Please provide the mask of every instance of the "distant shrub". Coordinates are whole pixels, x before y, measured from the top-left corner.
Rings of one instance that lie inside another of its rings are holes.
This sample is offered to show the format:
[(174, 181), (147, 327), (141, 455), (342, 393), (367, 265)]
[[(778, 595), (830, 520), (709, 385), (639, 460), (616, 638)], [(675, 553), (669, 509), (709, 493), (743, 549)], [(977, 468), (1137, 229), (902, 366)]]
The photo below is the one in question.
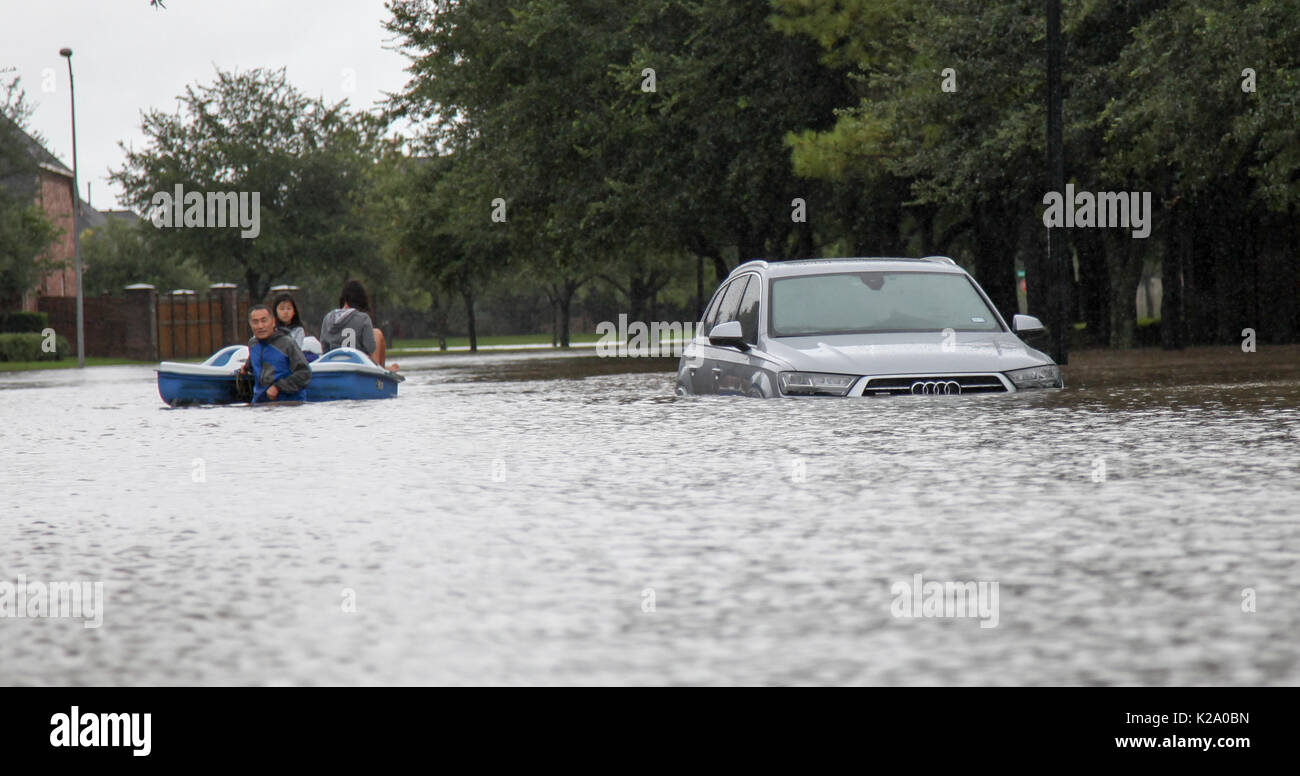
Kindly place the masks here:
[(39, 333), (48, 327), (48, 314), (41, 312), (35, 312), (18, 311), (14, 312), (0, 312), (0, 333)]
[(41, 333), (0, 333), (0, 362), (19, 362), (59, 360), (65, 355), (70, 353), (70, 343), (64, 336), (57, 336), (55, 342), (55, 352), (46, 352), (41, 348), (45, 338)]

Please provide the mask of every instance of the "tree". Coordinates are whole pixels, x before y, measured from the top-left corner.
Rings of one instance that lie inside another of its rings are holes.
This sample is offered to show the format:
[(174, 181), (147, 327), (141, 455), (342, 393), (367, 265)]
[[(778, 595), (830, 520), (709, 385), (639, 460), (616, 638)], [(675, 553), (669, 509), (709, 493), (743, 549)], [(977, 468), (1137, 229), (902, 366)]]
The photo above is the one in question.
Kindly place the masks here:
[[(604, 187), (585, 164), (594, 139), (581, 115), (566, 105), (600, 92), (607, 60), (601, 57), (605, 42), (593, 4), (542, 1), (514, 10), (496, 2), (442, 3), (435, 9), (418, 2), (389, 3), (394, 16), (387, 28), (404, 39), (415, 77), (389, 104), (394, 115), (426, 119), (423, 148), (441, 159), (420, 169), (422, 194), (411, 201), (429, 212), (411, 214), (412, 224), (435, 220), (439, 224), (418, 227), (437, 236), (435, 245), (416, 235), (428, 274), (443, 288), (454, 288), (465, 300), (473, 345), (475, 290), (506, 265), (514, 265), (519, 277), (537, 282), (556, 311), (558, 343), (567, 348), (569, 312), (574, 294), (591, 275), (591, 253), (580, 249), (582, 221), (590, 199)], [(576, 26), (584, 35), (570, 34)]]
[(178, 184), (187, 192), (257, 192), (260, 198), (260, 233), (253, 239), (242, 238), (240, 229), (174, 228), (159, 230), (168, 248), (193, 257), (210, 277), (240, 276), (253, 298), (263, 298), (272, 284), (300, 275), (330, 272), (342, 274), (370, 260), (373, 249), (356, 203), (368, 169), (374, 162), (384, 127), (374, 115), (349, 112), (346, 101), (332, 104), (303, 96), (288, 83), (284, 70), (257, 69), (243, 73), (218, 71), (214, 85), (187, 87), (177, 113), (146, 112), (142, 127), (150, 146), (141, 152), (125, 147), (126, 163), (110, 177), (124, 188), (130, 205), (141, 212), (153, 213), (155, 193), (171, 193)]
[[(0, 309), (18, 306), (23, 295), (32, 289), (44, 273), (56, 268), (55, 262), (43, 257), (60, 232), (34, 203), (34, 186), (39, 171), (28, 151), (31, 133), (27, 124), (34, 107), (27, 99), (18, 77), (14, 76), (1, 84), (0, 103)], [(0, 73), (1, 78), (12, 69), (2, 69)]]
[(126, 285), (137, 283), (151, 283), (161, 292), (182, 288), (203, 290), (214, 282), (204, 274), (193, 258), (173, 253), (154, 227), (143, 221), (126, 221), (112, 217), (103, 225), (85, 233), (82, 240), (82, 248), (85, 265), (83, 284), (86, 295), (119, 294)]
[[(1300, 319), (1295, 299), (1300, 157), (1294, 110), (1299, 95), (1300, 5), (1296, 0), (1135, 0), (1123, 3), (1067, 3), (1064, 20), (1067, 178), (1080, 191), (1149, 191), (1156, 206), (1150, 239), (1142, 240), (1113, 229), (1069, 229), (1079, 276), (1081, 314), (1098, 343), (1127, 348), (1136, 342), (1135, 292), (1145, 268), (1160, 265), (1164, 283), (1162, 338), (1169, 348), (1189, 342), (1234, 341), (1243, 327), (1265, 326), (1273, 342), (1294, 339)], [(897, 224), (911, 245), (970, 258), (976, 275), (1005, 312), (1013, 305), (1012, 258), (1018, 254), (1029, 274), (1030, 305), (1039, 286), (1044, 137), (1041, 4), (1027, 0), (992, 5), (974, 0), (776, 0), (778, 28), (819, 41), (828, 62), (848, 64), (857, 99), (845, 107), (832, 131), (792, 133), (796, 171), (841, 186), (856, 184), (888, 227), (888, 190), (902, 182), (911, 195)], [(948, 66), (956, 80), (956, 92), (938, 88)], [(1258, 77), (1258, 92), (1243, 89)]]
[[(904, 182), (912, 195), (890, 225), (921, 233), (919, 242), (925, 249), (945, 249), (963, 231), (975, 276), (1004, 315), (1018, 311), (1015, 287), (1015, 255), (1028, 230), (1043, 228), (1032, 220), (1036, 199), (1041, 197), (1044, 141), (1043, 82), (1040, 5), (1029, 0), (990, 5), (979, 0), (955, 0), (938, 10), (923, 2), (894, 1), (886, 3), (782, 0), (779, 27), (821, 40), (830, 59), (854, 65), (859, 102), (841, 113), (833, 131), (792, 135), (796, 168), (817, 176), (859, 179), (876, 192)], [(842, 27), (847, 18), (879, 23)]]
[(639, 0), (615, 6), (592, 0), (536, 0), (514, 5), (486, 0), (391, 1), (389, 30), (400, 37), (411, 61), (411, 80), (389, 105), (393, 115), (420, 121), (429, 146), (456, 156), (454, 177), (466, 187), (461, 199), (481, 209), (489, 197), (508, 201), (509, 223), (489, 226), (479, 215), (461, 221), (468, 230), (506, 234), (508, 263), (544, 290), (556, 310), (560, 343), (565, 344), (572, 297), (594, 276), (621, 290), (634, 314), (641, 315), (691, 255), (707, 256), (722, 276), (737, 259), (811, 254), (811, 228), (791, 218), (792, 198), (802, 197), (820, 206), (823, 187), (794, 178), (783, 136), (788, 129), (829, 124), (839, 80), (827, 78), (815, 45), (779, 34), (768, 25), (766, 7), (738, 0), (710, 3)]
[(445, 347), (447, 307), (446, 297), (458, 298), (465, 304), (471, 351), (478, 349), (474, 299), (497, 268), (495, 260), (505, 254), (506, 237), (499, 232), (482, 228), (478, 222), (489, 220), (487, 209), (466, 205), (466, 199), (478, 203), (483, 197), (463, 197), (474, 185), (458, 176), (462, 157), (442, 156), (390, 159), (385, 164), (384, 184), (377, 191), (377, 203), (388, 215), (384, 250), (394, 266), (414, 277), (429, 294), (436, 327)]
[[(1153, 190), (1158, 203), (1156, 229), (1164, 258), (1165, 330), (1162, 335), (1167, 347), (1188, 342), (1236, 342), (1243, 328), (1257, 328), (1263, 341), (1293, 341), (1299, 325), (1295, 256), (1300, 250), (1300, 156), (1294, 106), (1300, 101), (1300, 3), (1288, 1), (1170, 0), (1134, 22), (1129, 43), (1104, 75), (1109, 97), (1095, 110), (1108, 152), (1099, 173), (1113, 182), (1140, 182)], [(1115, 284), (1116, 304), (1126, 308), (1112, 317), (1121, 327), (1128, 322), (1132, 283)], [(1133, 274), (1131, 265), (1111, 261), (1113, 268)], [(1127, 337), (1112, 330), (1112, 345)]]
[[(637, 3), (629, 34), (636, 43), (630, 63), (622, 69), (623, 86), (611, 126), (610, 174), (613, 197), (604, 207), (619, 215), (611, 221), (621, 231), (649, 239), (653, 249), (707, 256), (721, 279), (737, 261), (810, 255), (813, 251), (812, 228), (830, 208), (830, 188), (795, 175), (784, 137), (790, 131), (827, 129), (834, 123), (833, 109), (847, 99), (842, 76), (819, 61), (819, 51), (812, 42), (784, 35), (770, 24), (771, 9), (767, 4), (733, 0), (706, 3), (681, 1)], [(793, 219), (794, 199), (801, 199), (812, 213), (807, 222)], [(656, 91), (647, 95), (640, 87), (645, 72), (654, 70)]]

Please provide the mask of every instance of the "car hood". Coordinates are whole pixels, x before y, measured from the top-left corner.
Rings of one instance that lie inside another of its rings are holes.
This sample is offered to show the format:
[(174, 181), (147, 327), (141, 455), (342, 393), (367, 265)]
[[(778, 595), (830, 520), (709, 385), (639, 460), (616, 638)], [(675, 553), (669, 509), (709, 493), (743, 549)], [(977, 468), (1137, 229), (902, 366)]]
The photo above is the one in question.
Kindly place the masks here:
[(938, 333), (891, 333), (772, 338), (767, 341), (769, 355), (788, 363), (792, 370), (861, 375), (897, 375), (984, 372), (1000, 372), (1054, 363), (1047, 355), (1026, 345), (1011, 332), (956, 332), (951, 347), (945, 348)]

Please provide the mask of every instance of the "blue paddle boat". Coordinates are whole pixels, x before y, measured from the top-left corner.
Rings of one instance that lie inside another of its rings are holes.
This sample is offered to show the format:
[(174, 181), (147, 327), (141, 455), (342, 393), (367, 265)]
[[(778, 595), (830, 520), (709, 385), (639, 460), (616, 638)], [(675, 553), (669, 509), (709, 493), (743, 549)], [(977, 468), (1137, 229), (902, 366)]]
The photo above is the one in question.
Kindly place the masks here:
[[(222, 348), (201, 364), (162, 362), (156, 371), (159, 393), (164, 402), (171, 406), (248, 403), (251, 393), (250, 377), (238, 375), (249, 357), (246, 345), (233, 345)], [(352, 348), (338, 348), (324, 354), (310, 363), (313, 376), (306, 390), (306, 400), (312, 402), (322, 401), (396, 398), (398, 384), (404, 377), (377, 365), (362, 351)]]

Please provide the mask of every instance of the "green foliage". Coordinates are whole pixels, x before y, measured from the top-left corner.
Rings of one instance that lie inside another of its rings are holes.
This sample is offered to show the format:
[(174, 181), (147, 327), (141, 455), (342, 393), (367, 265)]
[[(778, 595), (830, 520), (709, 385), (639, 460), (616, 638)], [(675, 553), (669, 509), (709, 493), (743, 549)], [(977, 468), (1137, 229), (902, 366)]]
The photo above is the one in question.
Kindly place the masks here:
[[(795, 196), (823, 206), (826, 188), (793, 175), (783, 137), (789, 129), (827, 125), (843, 90), (812, 43), (786, 36), (769, 25), (770, 9), (752, 2), (635, 1), (614, 5), (594, 0), (532, 0), (522, 3), (393, 1), (389, 26), (411, 58), (412, 79), (390, 104), (391, 115), (419, 122), (425, 152), (442, 160), (422, 169), (398, 208), (407, 238), (391, 241), (440, 289), (482, 288), (498, 275), (536, 287), (546, 295), (566, 328), (570, 303), (592, 279), (600, 279), (624, 298), (625, 309), (639, 316), (663, 293), (679, 301), (685, 286), (693, 290), (694, 256), (708, 256), (721, 275), (739, 258), (811, 253), (812, 229), (790, 219)], [(494, 224), (488, 216), (495, 198), (506, 201), (507, 221)]]
[[(54, 263), (40, 258), (61, 233), (46, 218), (44, 212), (29, 199), (38, 169), (28, 152), (21, 132), (26, 128), (35, 106), (27, 99), (18, 76), (0, 82), (0, 206), (0, 307), (15, 306), (23, 295), (34, 287), (43, 273), (55, 268)], [(12, 72), (12, 68), (3, 68), (0, 74)]]
[(69, 341), (64, 336), (55, 337), (55, 352), (45, 352), (42, 347), (46, 337), (39, 333), (0, 333), (0, 362), (54, 361), (71, 352)]
[[(1295, 111), (1300, 98), (1300, 3), (1294, 0), (1176, 0), (1140, 19), (1117, 62), (1103, 66), (1106, 78), (1098, 77), (1110, 96), (1102, 106), (1092, 101), (1107, 146), (1106, 169), (1111, 178), (1157, 178), (1169, 170), (1175, 171), (1176, 183), (1168, 192), (1169, 197), (1193, 198), (1220, 185), (1223, 180), (1244, 171), (1252, 181), (1252, 196), (1279, 213), (1300, 204), (1300, 134)], [(1242, 91), (1244, 68), (1256, 70), (1256, 93)]]
[[(1144, 265), (1174, 264), (1165, 290), (1185, 288), (1194, 324), (1186, 330), (1179, 315), (1164, 317), (1171, 341), (1221, 339), (1264, 315), (1278, 338), (1294, 337), (1300, 322), (1294, 295), (1272, 290), (1294, 288), (1295, 219), (1300, 200), (1300, 134), (1295, 119), (1300, 90), (1300, 0), (1135, 0), (1123, 3), (1091, 2), (1063, 3), (1067, 179), (1086, 191), (1151, 191), (1156, 205), (1152, 239), (1138, 242), (1088, 230), (1056, 234), (1072, 243), (1080, 275), (1079, 304), (1101, 342), (1123, 346), (1135, 342), (1134, 293)], [(833, 129), (791, 131), (787, 137), (797, 173), (831, 183), (841, 192), (860, 187), (859, 203), (876, 214), (877, 226), (860, 232), (851, 217), (843, 218), (831, 234), (864, 234), (880, 246), (894, 228), (912, 252), (948, 252), (972, 268), (1001, 308), (1014, 307), (1011, 279), (1016, 262), (1027, 268), (1033, 305), (1044, 238), (1039, 216), (1047, 179), (1045, 167), (1045, 21), (1043, 3), (1033, 0), (993, 3), (975, 0), (775, 0), (777, 29), (818, 42), (827, 61), (846, 66), (855, 100), (842, 106)], [(904, 191), (899, 217), (891, 220), (889, 189)], [(957, 92), (939, 88), (944, 67), (955, 71)], [(1247, 66), (1256, 72), (1257, 92), (1242, 91)], [(1265, 273), (1275, 279), (1248, 287), (1243, 279)]]
[[(12, 75), (17, 69), (11, 67), (0, 67), (0, 117), (23, 129), (38, 142), (44, 142), (44, 138), (30, 127), (30, 120), (37, 106), (27, 98), (25, 90), (22, 86), (20, 76)], [(0, 155), (6, 155), (11, 151), (23, 149), (21, 145), (0, 147)]]
[(260, 196), (260, 236), (244, 239), (237, 228), (170, 228), (159, 231), (165, 247), (179, 255), (192, 256), (209, 277), (241, 277), (252, 296), (260, 299), (273, 284), (315, 273), (346, 275), (369, 260), (374, 248), (360, 219), (361, 188), (381, 144), (382, 124), (376, 116), (348, 111), (346, 101), (334, 104), (304, 96), (288, 83), (284, 70), (257, 69), (246, 72), (218, 72), (214, 85), (188, 86), (174, 115), (155, 110), (145, 114), (142, 129), (150, 144), (144, 151), (125, 148), (126, 164), (111, 177), (126, 190), (129, 203), (140, 212), (150, 214), (155, 192), (171, 192), (178, 183), (188, 192), (258, 192)]
[(150, 283), (161, 293), (174, 289), (186, 288), (202, 292), (213, 282), (202, 270), (195, 259), (177, 254), (147, 221), (132, 222), (113, 218), (99, 228), (87, 230), (82, 239), (84, 271), (83, 285), (86, 295), (120, 294), (128, 284)]
[(43, 212), (36, 206), (23, 203), (0, 189), (0, 306), (14, 305), (21, 296), (33, 288), (44, 273), (57, 268), (56, 262), (41, 257), (60, 233), (45, 217)]
[(16, 311), (14, 312), (0, 312), (0, 333), (39, 333), (48, 327), (48, 314), (41, 312)]
[[(1045, 235), (1040, 216), (1045, 188), (1045, 21), (1042, 0), (626, 0), (389, 0), (387, 27), (411, 61), (409, 82), (387, 104), (384, 119), (408, 121), (416, 133), (409, 146), (382, 141), (379, 120), (301, 97), (276, 72), (219, 73), (216, 85), (188, 89), (181, 113), (145, 117), (151, 149), (131, 156), (119, 179), (139, 202), (179, 182), (194, 190), (259, 190), (263, 197), (263, 237), (250, 241), (208, 230), (173, 230), (159, 256), (193, 256), (198, 268), (219, 281), (240, 273), (254, 295), (283, 279), (328, 296), (346, 276), (360, 276), (385, 303), (427, 309), (443, 332), (450, 302), (464, 303), (471, 328), (476, 300), (545, 299), (566, 322), (571, 303), (641, 315), (661, 302), (690, 307), (697, 256), (712, 265), (705, 291), (739, 260), (822, 255), (950, 254), (971, 269), (1005, 313), (1016, 311), (1015, 269), (1026, 269), (1029, 305), (1040, 304)], [(1134, 241), (1111, 232), (1074, 230), (1064, 233), (1078, 271), (1077, 305), (1096, 341), (1123, 346), (1152, 336), (1134, 320), (1135, 287), (1143, 272), (1166, 271), (1165, 294), (1182, 293), (1193, 341), (1219, 340), (1249, 324), (1285, 340), (1300, 331), (1295, 289), (1300, 191), (1300, 0), (1083, 0), (1063, 4), (1067, 179), (1086, 191), (1151, 191), (1157, 208), (1150, 240)], [(1159, 324), (1178, 343), (1185, 322), (1175, 310)], [(808, 224), (790, 219), (795, 197), (807, 203)], [(1258, 92), (1240, 89), (1246, 67), (1255, 69)], [(941, 89), (946, 67), (954, 70), (957, 92)], [(505, 222), (491, 220), (497, 200), (505, 203)]]

